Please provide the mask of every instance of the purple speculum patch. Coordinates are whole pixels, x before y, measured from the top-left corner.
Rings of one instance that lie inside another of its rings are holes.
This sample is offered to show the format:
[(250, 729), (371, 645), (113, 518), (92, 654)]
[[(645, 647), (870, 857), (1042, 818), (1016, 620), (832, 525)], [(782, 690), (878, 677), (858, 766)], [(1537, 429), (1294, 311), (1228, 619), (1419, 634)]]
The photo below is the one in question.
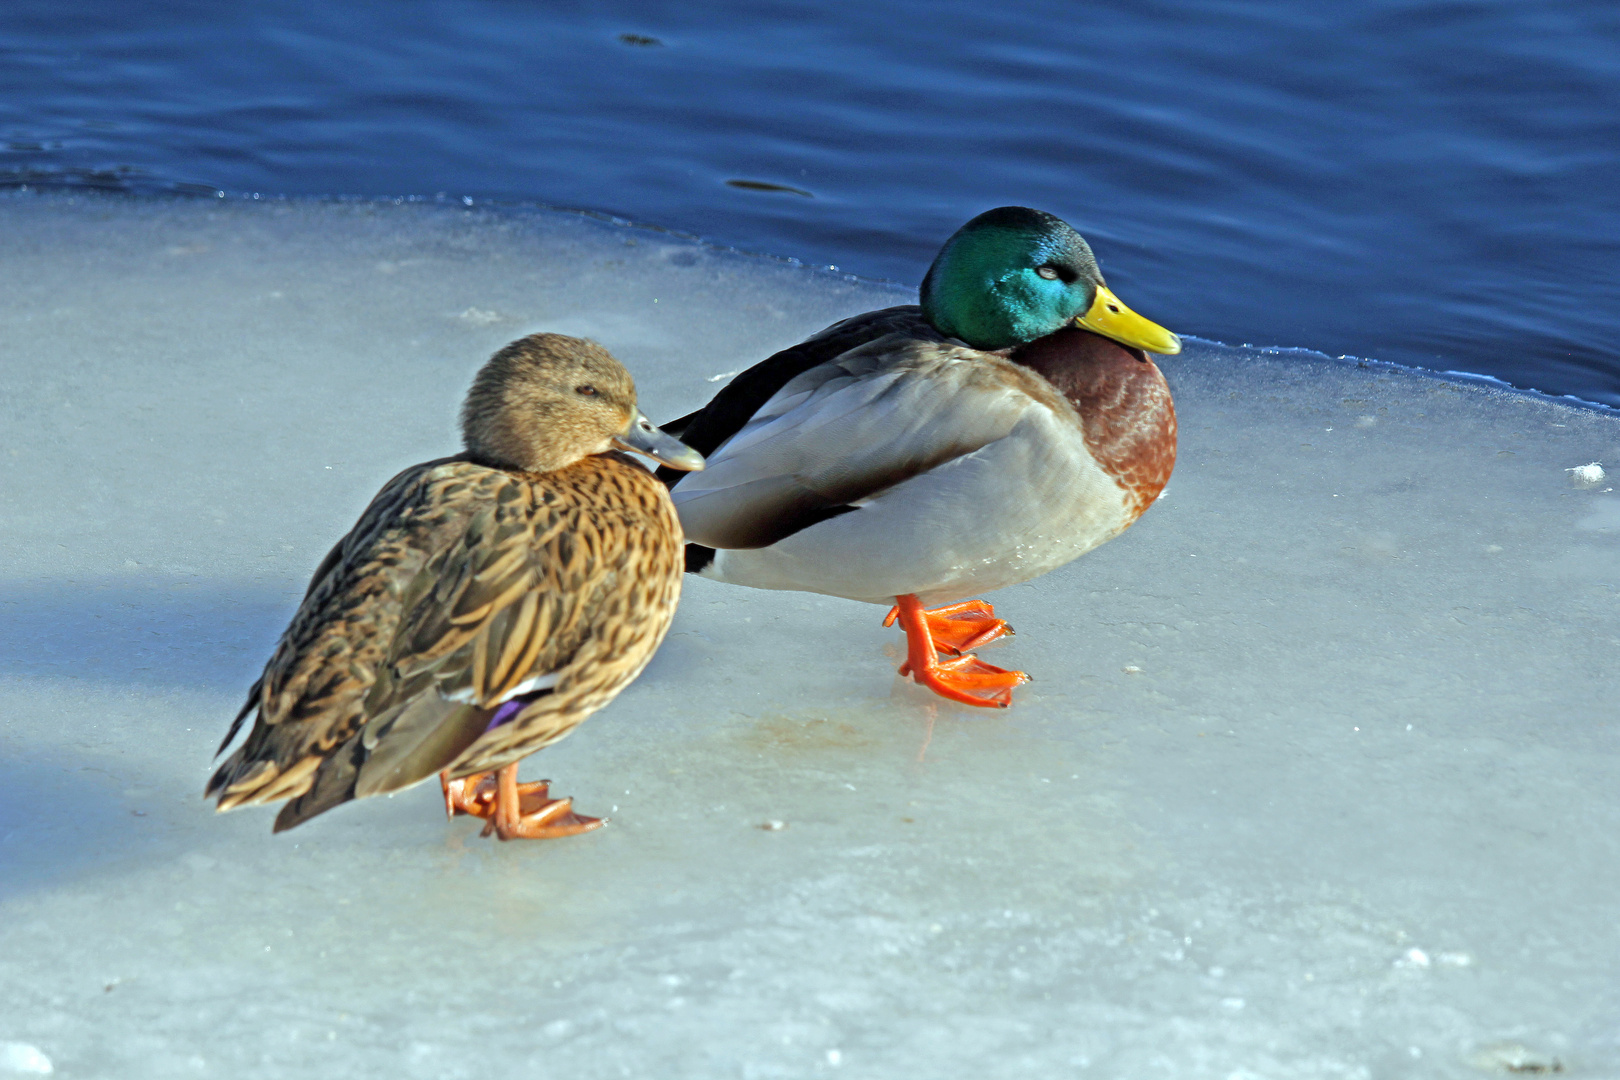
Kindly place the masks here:
[(486, 728), (486, 732), (509, 722), (524, 708), (538, 698), (552, 691), (548, 689), (512, 698), (502, 703), (495, 711)]

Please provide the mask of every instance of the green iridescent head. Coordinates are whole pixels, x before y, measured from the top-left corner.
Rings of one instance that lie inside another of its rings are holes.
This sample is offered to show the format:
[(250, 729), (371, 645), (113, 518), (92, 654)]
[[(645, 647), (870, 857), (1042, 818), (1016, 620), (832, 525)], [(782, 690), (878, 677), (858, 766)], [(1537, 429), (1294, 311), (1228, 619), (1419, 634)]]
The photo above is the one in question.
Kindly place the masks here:
[(1053, 215), (1026, 207), (1000, 207), (974, 217), (948, 239), (926, 275), (919, 291), (924, 316), (941, 332), (982, 350), (997, 350), (1026, 343), (1076, 324), (1129, 345), (1160, 353), (1179, 352), (1180, 344), (1175, 335), (1127, 310), (1107, 288), (1088, 244), (1071, 226)]

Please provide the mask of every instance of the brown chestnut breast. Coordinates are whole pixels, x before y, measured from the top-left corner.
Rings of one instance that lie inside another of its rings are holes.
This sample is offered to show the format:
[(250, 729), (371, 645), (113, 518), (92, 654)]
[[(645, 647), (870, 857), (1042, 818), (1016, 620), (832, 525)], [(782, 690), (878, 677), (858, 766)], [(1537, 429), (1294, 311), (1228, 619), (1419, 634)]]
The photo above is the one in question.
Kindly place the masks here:
[(1019, 348), (1009, 359), (1042, 376), (1072, 403), (1080, 415), (1086, 446), (1098, 465), (1118, 482), (1130, 497), (1129, 513), (1132, 521), (1154, 502), (1167, 483), (1175, 462), (1177, 426), (1171, 395), (1162, 373), (1144, 352), (1078, 328), (1066, 328)]

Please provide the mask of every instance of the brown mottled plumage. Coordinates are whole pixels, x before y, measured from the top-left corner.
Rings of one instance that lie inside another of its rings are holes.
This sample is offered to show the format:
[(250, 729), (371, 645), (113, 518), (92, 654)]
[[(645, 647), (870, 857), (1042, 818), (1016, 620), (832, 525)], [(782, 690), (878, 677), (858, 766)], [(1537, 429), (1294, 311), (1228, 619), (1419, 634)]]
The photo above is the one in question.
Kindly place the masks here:
[(227, 745), (248, 716), (257, 713), (251, 733), (208, 783), (221, 809), (290, 799), (275, 822), (280, 832), (348, 799), (400, 789), (441, 772), (451, 779), (503, 768), (563, 737), (638, 676), (667, 632), (680, 592), (682, 534), (663, 484), (612, 445), (629, 445), (690, 468), (699, 459), (667, 437), (647, 435), (629, 375), (600, 345), (557, 335), (533, 335), (501, 350), (477, 376), (463, 412), (466, 453), (408, 468), (389, 482), (317, 569), (309, 591), (226, 738)]

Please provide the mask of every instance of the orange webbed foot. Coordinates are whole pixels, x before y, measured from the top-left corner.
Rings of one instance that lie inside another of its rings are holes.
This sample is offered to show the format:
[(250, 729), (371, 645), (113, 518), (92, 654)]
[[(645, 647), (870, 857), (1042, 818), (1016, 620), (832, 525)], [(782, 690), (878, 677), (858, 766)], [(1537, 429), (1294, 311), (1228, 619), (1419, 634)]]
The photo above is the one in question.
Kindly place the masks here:
[[(603, 820), (573, 813), (570, 799), (552, 799), (549, 795), (549, 781), (516, 783), (516, 764), (495, 772), (488, 772), (452, 780), (442, 773), (440, 778), (445, 797), (447, 816), (465, 814), (487, 819), (482, 835), (497, 834), (502, 840), (518, 838), (552, 838), (573, 835), (600, 827)], [(503, 819), (501, 808), (502, 777), (511, 770), (511, 797), (516, 807)]]
[(491, 807), (486, 824), (482, 832), (484, 836), (493, 834), (503, 841), (514, 839), (550, 839), (575, 835), (601, 827), (604, 820), (573, 813), (571, 798), (551, 799), (549, 795), (549, 781), (521, 784), (516, 781), (517, 763), (500, 768), (495, 775)]
[[(463, 814), (485, 818), (494, 816), (497, 790), (497, 780), (494, 771), (470, 775), (456, 780), (448, 779), (447, 773), (440, 773), (441, 785), (445, 799), (447, 816), (451, 818)], [(520, 783), (516, 787), (524, 806), (534, 809), (548, 802), (549, 780), (536, 782)]]
[(936, 662), (914, 671), (909, 663), (901, 667), (900, 674), (909, 675), (919, 684), (946, 698), (977, 707), (1009, 707), (1012, 701), (1012, 689), (1031, 680), (1025, 672), (1000, 668), (986, 663), (971, 655)]
[[(995, 617), (993, 606), (983, 600), (970, 600), (933, 609), (923, 609), (920, 613), (927, 623), (931, 640), (936, 650), (954, 655), (959, 655), (1003, 637), (1014, 636), (1015, 632), (1005, 621)], [(901, 614), (898, 604), (886, 616), (883, 626), (892, 626)]]
[[(885, 626), (897, 619), (907, 636), (908, 656), (898, 671), (943, 697), (977, 707), (1008, 707), (1012, 702), (1012, 688), (1030, 681), (1027, 674), (990, 665), (970, 654), (942, 661), (936, 654), (938, 646), (932, 637), (930, 616), (944, 611), (944, 618), (953, 619), (960, 611), (980, 620), (991, 613), (989, 605), (977, 600), (930, 612), (924, 610), (914, 595), (897, 597), (897, 604)], [(1004, 622), (990, 619), (1001, 626), (981, 639), (990, 640), (1006, 631)], [(981, 622), (980, 635), (992, 630)], [(966, 637), (967, 641), (981, 640), (977, 637)]]

